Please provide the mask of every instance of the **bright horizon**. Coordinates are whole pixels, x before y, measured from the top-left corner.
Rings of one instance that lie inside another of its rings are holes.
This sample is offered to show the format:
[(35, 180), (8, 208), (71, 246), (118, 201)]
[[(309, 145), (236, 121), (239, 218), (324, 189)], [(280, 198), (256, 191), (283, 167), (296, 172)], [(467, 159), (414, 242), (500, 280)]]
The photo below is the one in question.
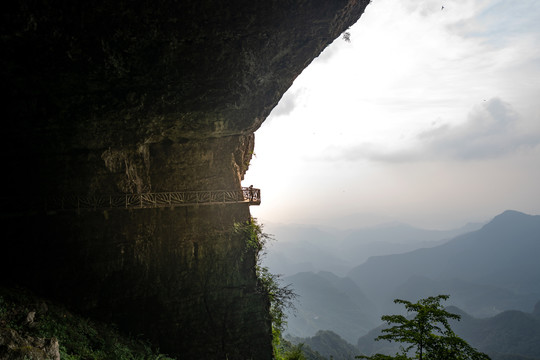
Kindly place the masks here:
[(397, 221), (424, 228), (446, 229), (459, 227), (469, 222), (484, 222), (508, 209), (533, 214), (540, 214), (540, 54), (540, 2), (532, 0), (507, 1), (497, 0), (414, 1), (374, 0), (358, 22), (350, 28), (351, 42), (338, 38), (300, 75), (256, 134), (255, 155), (243, 183), (262, 189), (262, 204), (251, 208), (251, 213), (263, 223), (299, 223), (350, 228)]

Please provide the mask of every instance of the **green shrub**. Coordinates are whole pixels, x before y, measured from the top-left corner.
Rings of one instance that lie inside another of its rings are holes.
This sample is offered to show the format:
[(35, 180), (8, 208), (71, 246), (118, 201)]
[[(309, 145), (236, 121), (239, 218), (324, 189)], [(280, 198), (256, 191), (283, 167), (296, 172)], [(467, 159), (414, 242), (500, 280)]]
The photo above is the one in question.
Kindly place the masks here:
[[(172, 359), (160, 353), (147, 342), (129, 337), (122, 334), (113, 326), (93, 321), (84, 317), (73, 314), (63, 307), (36, 297), (26, 291), (12, 289), (0, 288), (0, 326), (15, 330), (22, 337), (54, 338), (58, 339), (60, 355), (62, 360), (106, 360), (110, 359), (127, 360), (161, 360)], [(27, 319), (28, 314), (35, 311), (35, 318), (30, 323)]]

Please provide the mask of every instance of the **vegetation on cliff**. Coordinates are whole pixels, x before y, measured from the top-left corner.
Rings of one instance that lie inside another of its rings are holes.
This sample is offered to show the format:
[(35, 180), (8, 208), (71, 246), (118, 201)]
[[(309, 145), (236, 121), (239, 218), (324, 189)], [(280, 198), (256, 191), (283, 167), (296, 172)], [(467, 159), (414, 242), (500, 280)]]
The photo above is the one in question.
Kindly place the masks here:
[(294, 308), (294, 301), (298, 295), (293, 290), (290, 285), (282, 285), (279, 274), (274, 274), (266, 267), (262, 265), (262, 260), (266, 252), (266, 247), (269, 241), (273, 239), (271, 235), (264, 232), (262, 225), (258, 223), (256, 219), (251, 218), (247, 223), (235, 223), (235, 232), (242, 236), (246, 243), (245, 252), (253, 251), (255, 254), (256, 264), (255, 268), (257, 277), (259, 291), (263, 293), (268, 299), (270, 306), (269, 313), (272, 325), (272, 342), (275, 359), (280, 360), (305, 359), (300, 346), (295, 346), (284, 340), (282, 334), (287, 325), (286, 317), (286, 310)]
[(16, 289), (0, 288), (0, 359), (26, 359), (39, 360), (44, 359), (57, 360), (61, 359), (70, 360), (88, 359), (99, 360), (111, 359), (126, 360), (172, 360), (168, 356), (161, 354), (148, 343), (143, 340), (121, 334), (115, 327), (91, 320), (73, 313), (64, 307), (38, 297), (24, 290)]

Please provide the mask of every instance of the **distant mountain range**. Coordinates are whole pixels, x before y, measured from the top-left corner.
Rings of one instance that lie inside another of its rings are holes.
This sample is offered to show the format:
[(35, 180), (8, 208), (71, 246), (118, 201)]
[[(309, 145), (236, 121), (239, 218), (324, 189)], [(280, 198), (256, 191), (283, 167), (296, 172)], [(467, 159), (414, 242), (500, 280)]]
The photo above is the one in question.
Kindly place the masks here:
[(540, 216), (528, 215), (514, 211), (506, 211), (478, 230), (458, 236), (442, 245), (431, 248), (425, 248), (402, 254), (374, 257), (350, 271), (348, 275), (374, 302), (378, 304), (382, 313), (397, 310), (391, 302), (396, 297), (412, 300), (437, 293), (450, 293), (452, 304), (457, 305), (476, 316), (493, 315), (501, 311), (512, 309), (529, 311), (540, 297)]
[(284, 284), (291, 284), (294, 290), (298, 295), (298, 305), (296, 311), (289, 311), (287, 333), (293, 334), (300, 337), (310, 337), (322, 329), (331, 330), (339, 334), (353, 344), (360, 334), (365, 334), (379, 323), (375, 306), (351, 279), (339, 277), (329, 272), (320, 272), (316, 274), (311, 272), (303, 272), (295, 275), (283, 278)]
[[(356, 346), (351, 344), (344, 340), (337, 334), (331, 331), (321, 331), (323, 330), (317, 332), (314, 336), (306, 338), (290, 337), (287, 339), (294, 344), (303, 344), (303, 349), (307, 350), (305, 354), (307, 359), (320, 360), (320, 359), (345, 360), (349, 360), (354, 359), (355, 356), (361, 354)], [(312, 356), (311, 352), (316, 352), (317, 356)]]
[[(428, 248), (419, 248), (405, 253), (371, 257), (366, 261), (350, 270), (347, 276), (338, 276), (330, 272), (304, 272), (284, 277), (285, 284), (290, 282), (299, 296), (296, 314), (289, 317), (288, 334), (305, 338), (313, 337), (320, 330), (330, 330), (351, 343), (380, 323), (380, 316), (384, 314), (401, 313), (402, 307), (393, 304), (393, 299), (398, 298), (414, 301), (429, 296), (441, 294), (451, 294), (450, 298), (446, 305), (456, 306), (476, 318), (498, 319), (499, 314), (513, 310), (519, 313), (529, 313), (540, 299), (540, 215), (528, 215), (514, 211), (506, 211), (479, 229), (458, 236)], [(313, 252), (323, 261), (326, 255), (331, 261), (338, 257), (339, 251), (322, 250), (327, 246), (322, 237), (313, 236), (321, 242), (306, 251)], [(414, 241), (401, 239), (398, 234), (394, 234), (393, 244)], [(488, 338), (496, 333), (482, 330), (479, 335)], [(344, 244), (350, 232), (341, 238), (336, 245)], [(314, 244), (318, 242), (304, 239), (307, 243)], [(496, 319), (487, 324), (495, 326)], [(357, 255), (352, 252), (349, 256), (353, 259)], [(485, 319), (475, 319), (484, 324)], [(362, 244), (366, 239), (357, 239)], [(540, 310), (536, 309), (536, 318)], [(474, 340), (480, 344), (480, 338)]]
[(299, 272), (307, 272), (329, 271), (339, 275), (344, 275), (354, 267), (362, 263), (372, 256), (403, 253), (421, 248), (437, 246), (458, 235), (479, 229), (483, 224), (470, 224), (458, 229), (445, 231), (420, 229), (399, 223), (392, 223), (366, 228), (347, 230), (340, 230), (328, 228), (320, 228), (309, 225), (273, 225), (265, 226), (264, 230), (274, 236), (277, 241), (270, 243), (264, 263), (274, 273), (286, 275), (292, 275)]

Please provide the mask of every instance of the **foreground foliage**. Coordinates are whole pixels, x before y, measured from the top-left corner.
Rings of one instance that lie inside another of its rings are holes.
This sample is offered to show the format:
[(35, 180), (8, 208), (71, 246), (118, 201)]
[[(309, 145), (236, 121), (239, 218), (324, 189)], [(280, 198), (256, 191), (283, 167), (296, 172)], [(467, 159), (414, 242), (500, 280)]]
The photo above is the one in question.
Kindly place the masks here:
[(408, 313), (415, 313), (414, 317), (410, 318), (400, 315), (384, 315), (381, 319), (393, 327), (381, 330), (384, 334), (377, 337), (376, 341), (383, 340), (399, 342), (401, 351), (393, 356), (378, 354), (371, 356), (358, 356), (356, 357), (372, 360), (405, 360), (409, 359), (430, 360), (490, 360), (486, 354), (479, 352), (454, 333), (449, 324), (449, 319), (459, 320), (460, 316), (446, 311), (439, 302), (449, 299), (449, 295), (439, 295), (422, 299), (415, 303), (399, 299), (394, 300), (395, 303), (403, 304)]
[[(50, 358), (55, 351), (62, 360), (80, 360), (84, 359), (103, 360), (109, 359), (130, 360), (173, 360), (150, 347), (150, 343), (123, 335), (112, 326), (92, 321), (84, 317), (73, 314), (63, 307), (41, 299), (23, 290), (0, 288), (0, 331), (5, 334), (13, 334), (12, 340), (6, 343), (6, 337), (0, 338), (0, 357), (5, 356), (10, 359), (39, 359)], [(48, 344), (54, 343), (57, 350), (46, 352), (42, 349), (31, 346), (35, 339), (49, 339)]]

